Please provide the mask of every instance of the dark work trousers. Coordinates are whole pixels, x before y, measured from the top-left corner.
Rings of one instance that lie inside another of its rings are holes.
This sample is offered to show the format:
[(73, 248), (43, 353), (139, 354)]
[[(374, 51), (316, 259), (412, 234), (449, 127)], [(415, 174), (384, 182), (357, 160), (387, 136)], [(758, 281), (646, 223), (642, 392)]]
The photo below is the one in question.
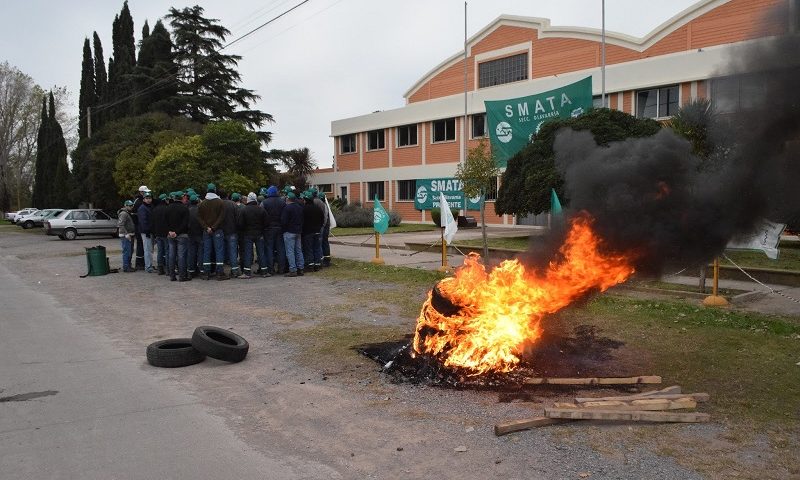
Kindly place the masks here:
[(329, 239), (330, 229), (330, 225), (327, 225), (323, 228), (321, 237), (322, 251), (322, 266), (326, 267), (331, 265), (331, 255)]

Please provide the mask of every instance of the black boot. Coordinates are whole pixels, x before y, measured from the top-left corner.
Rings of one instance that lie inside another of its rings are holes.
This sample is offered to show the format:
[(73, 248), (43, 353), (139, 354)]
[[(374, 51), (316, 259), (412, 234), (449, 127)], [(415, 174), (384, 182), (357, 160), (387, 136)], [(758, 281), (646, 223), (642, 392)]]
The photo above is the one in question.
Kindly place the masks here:
[(165, 275), (165, 270), (164, 266), (158, 266), (158, 275)]
[(304, 276), (304, 272), (303, 269), (298, 269), (297, 272), (297, 276)]

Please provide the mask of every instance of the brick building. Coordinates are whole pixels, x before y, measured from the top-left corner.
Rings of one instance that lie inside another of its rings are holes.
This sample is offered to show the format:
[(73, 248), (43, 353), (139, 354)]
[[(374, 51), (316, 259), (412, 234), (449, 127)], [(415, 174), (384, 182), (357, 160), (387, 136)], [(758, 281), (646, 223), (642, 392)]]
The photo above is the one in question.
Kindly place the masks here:
[[(405, 107), (332, 121), (331, 132), (335, 145), (334, 168), (316, 170), (310, 181), (337, 196), (370, 206), (376, 192), (385, 208), (399, 211), (406, 222), (430, 221), (430, 213), (414, 209), (415, 181), (419, 179), (452, 177), (469, 148), (475, 147), (486, 134), (484, 100), (500, 100), (530, 95), (556, 88), (592, 75), (595, 105), (600, 106), (601, 80), (601, 31), (589, 28), (551, 26), (548, 19), (502, 15), (467, 40), (467, 122), (464, 117), (464, 51), (458, 52), (426, 73), (404, 95)], [(787, 20), (768, 15), (771, 8), (794, 0), (702, 0), (667, 21), (642, 38), (606, 31), (606, 78), (607, 106), (641, 117), (668, 118), (681, 105), (695, 98), (710, 98), (717, 109), (731, 112), (747, 105), (747, 91), (759, 85), (721, 76), (725, 65), (741, 46), (790, 29)], [(512, 225), (533, 223), (510, 215), (496, 215), (490, 197), (486, 210), (488, 223)]]

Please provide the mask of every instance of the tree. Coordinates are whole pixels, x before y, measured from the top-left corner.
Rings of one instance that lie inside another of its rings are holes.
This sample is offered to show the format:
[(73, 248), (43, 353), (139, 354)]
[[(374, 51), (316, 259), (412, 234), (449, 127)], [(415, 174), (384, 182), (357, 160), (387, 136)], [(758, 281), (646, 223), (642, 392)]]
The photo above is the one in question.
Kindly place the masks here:
[(537, 214), (550, 209), (551, 188), (555, 189), (563, 204), (569, 203), (563, 188), (564, 179), (555, 169), (553, 144), (557, 131), (562, 128), (571, 128), (575, 130), (589, 130), (598, 145), (605, 145), (628, 138), (654, 135), (661, 127), (659, 123), (651, 119), (640, 119), (623, 112), (604, 108), (592, 110), (578, 117), (566, 119), (554, 119), (543, 124), (531, 143), (524, 148), (510, 159), (506, 170), (502, 175), (495, 208), (497, 214), (513, 214), (520, 215)]
[(303, 147), (289, 150), (274, 149), (270, 150), (268, 157), (277, 161), (283, 165), (286, 169), (286, 173), (291, 184), (300, 187), (304, 187), (308, 178), (316, 167), (316, 162), (309, 148)]
[(136, 63), (135, 52), (134, 23), (126, 0), (120, 12), (115, 18), (112, 25), (112, 35), (113, 63), (109, 62), (109, 98), (116, 104), (108, 110), (110, 119), (117, 119), (130, 115), (132, 111), (132, 102), (130, 97), (135, 88), (133, 74)]
[[(221, 53), (226, 36), (230, 34), (229, 30), (218, 23), (218, 19), (210, 19), (203, 17), (203, 8), (198, 6), (181, 9), (171, 8), (167, 16), (173, 31), (175, 54), (175, 60), (179, 67), (178, 88), (180, 102), (179, 111), (202, 123), (207, 123), (213, 120), (238, 120), (253, 130), (273, 121), (272, 115), (250, 107), (260, 97), (251, 90), (239, 87), (241, 77), (236, 68), (241, 57), (237, 55), (228, 55)], [(268, 143), (270, 134), (266, 132), (259, 132), (263, 141)]]
[(79, 139), (86, 138), (88, 133), (87, 110), (97, 104), (97, 98), (95, 80), (95, 69), (89, 39), (86, 37), (83, 47), (83, 56), (82, 63), (78, 110), (79, 108)]
[(470, 149), (465, 162), (457, 166), (456, 178), (461, 181), (464, 194), (468, 197), (480, 196), (480, 212), (484, 253), (484, 259), (488, 259), (488, 243), (485, 219), (485, 200), (486, 194), (496, 180), (499, 173), (496, 160), (491, 152), (487, 150), (487, 145), (483, 139), (475, 148)]
[[(94, 65), (95, 73), (95, 95), (98, 105), (106, 104), (109, 100), (108, 91), (108, 78), (105, 63), (102, 44), (97, 32), (93, 32)], [(92, 127), (94, 131), (98, 130), (102, 125), (106, 115), (106, 111), (92, 111)]]
[(30, 175), (34, 171), (33, 164), (35, 152), (35, 136), (39, 122), (39, 103), (43, 95), (41, 90), (35, 83), (32, 78), (4, 61), (0, 66), (0, 210), (8, 211), (11, 205), (12, 192), (16, 200), (17, 207), (21, 207), (22, 199), (30, 193)]
[(135, 114), (141, 114), (150, 111), (160, 111), (170, 114), (177, 113), (176, 99), (177, 93), (176, 73), (177, 69), (174, 61), (173, 46), (170, 36), (160, 19), (150, 31), (146, 22), (143, 31), (143, 36), (140, 46), (139, 55), (134, 75), (136, 86), (137, 95), (133, 100), (133, 109)]
[(200, 136), (191, 136), (177, 139), (161, 149), (157, 156), (150, 161), (147, 166), (147, 173), (150, 188), (163, 192), (172, 191), (189, 186), (205, 185), (211, 176), (209, 172), (203, 168), (203, 164), (207, 158), (208, 154)]
[(45, 207), (38, 207), (43, 208), (58, 206), (68, 206), (70, 174), (67, 163), (67, 147), (62, 128), (56, 114), (56, 109), (53, 91), (49, 95), (49, 100), (48, 119), (50, 132), (48, 137), (49, 143), (45, 146), (47, 158), (47, 168), (52, 171), (52, 180), (47, 191)]
[(47, 177), (48, 173), (47, 164), (46, 147), (49, 143), (49, 126), (47, 104), (47, 98), (43, 96), (42, 100), (41, 119), (37, 135), (37, 142), (34, 187), (33, 185), (32, 205), (37, 208), (48, 208), (44, 206), (47, 200), (47, 190), (49, 182)]

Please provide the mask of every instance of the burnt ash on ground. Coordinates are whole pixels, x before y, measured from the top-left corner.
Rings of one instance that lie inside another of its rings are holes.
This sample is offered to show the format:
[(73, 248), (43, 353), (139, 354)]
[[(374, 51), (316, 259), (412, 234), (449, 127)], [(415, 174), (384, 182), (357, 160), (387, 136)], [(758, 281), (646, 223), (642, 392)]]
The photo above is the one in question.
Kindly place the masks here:
[[(613, 351), (624, 343), (605, 337), (599, 336), (594, 326), (580, 325), (573, 328), (569, 334), (561, 333), (559, 327), (543, 333), (542, 337), (524, 352), (519, 366), (511, 372), (471, 375), (468, 370), (445, 367), (440, 359), (426, 355), (412, 355), (412, 334), (398, 340), (354, 346), (357, 351), (379, 363), (384, 373), (391, 376), (393, 382), (421, 384), (461, 389), (482, 389), (504, 391), (518, 391), (527, 389), (541, 391), (543, 385), (525, 385), (524, 380), (531, 377), (575, 377), (630, 376), (640, 374), (614, 361)], [(548, 386), (563, 390), (559, 386)]]

